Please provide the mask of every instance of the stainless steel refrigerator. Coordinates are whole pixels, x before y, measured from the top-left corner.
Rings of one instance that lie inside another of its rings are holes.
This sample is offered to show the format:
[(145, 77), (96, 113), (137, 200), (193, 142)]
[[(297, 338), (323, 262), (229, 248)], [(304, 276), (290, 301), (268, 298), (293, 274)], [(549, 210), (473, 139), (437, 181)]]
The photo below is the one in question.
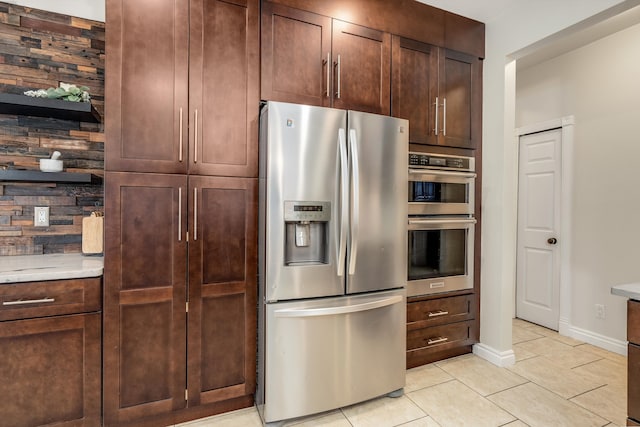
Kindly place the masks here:
[(387, 394), (400, 396), (405, 383), (407, 244), (407, 189), (408, 121), (400, 119), (359, 112), (268, 101), (261, 113), (260, 133), (259, 324), (258, 386), (256, 402), (263, 421), (267, 424), (333, 409)]

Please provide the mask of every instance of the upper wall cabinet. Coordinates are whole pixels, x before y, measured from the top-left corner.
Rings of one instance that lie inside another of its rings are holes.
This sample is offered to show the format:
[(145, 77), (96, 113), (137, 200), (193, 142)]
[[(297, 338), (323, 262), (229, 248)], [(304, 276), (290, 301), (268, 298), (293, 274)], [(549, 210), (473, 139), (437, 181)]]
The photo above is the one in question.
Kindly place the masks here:
[(257, 0), (187, 0), (143, 2), (128, 2), (121, 0), (108, 0), (107, 27), (108, 25), (106, 72), (110, 76), (106, 84), (106, 95), (110, 100), (106, 120), (106, 169), (113, 171), (176, 173), (256, 177), (257, 173), (259, 32), (259, 5)]
[(262, 99), (358, 110), (389, 115), (390, 99), (389, 83), (391, 64), (391, 36), (387, 33), (270, 2), (263, 2), (262, 23)]
[(437, 145), (471, 149), (478, 147), (481, 139), (481, 86), (482, 74), (481, 61), (473, 56), (400, 37), (393, 37), (392, 115), (410, 120), (410, 143)]

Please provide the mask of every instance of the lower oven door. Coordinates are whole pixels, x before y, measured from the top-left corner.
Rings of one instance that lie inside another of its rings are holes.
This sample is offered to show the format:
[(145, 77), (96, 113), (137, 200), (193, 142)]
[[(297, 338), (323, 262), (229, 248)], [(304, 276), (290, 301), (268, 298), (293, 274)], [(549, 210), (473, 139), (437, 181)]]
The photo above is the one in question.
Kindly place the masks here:
[(476, 220), (472, 218), (437, 218), (410, 218), (408, 228), (408, 273), (407, 296), (415, 296), (473, 288), (474, 254), (474, 232)]

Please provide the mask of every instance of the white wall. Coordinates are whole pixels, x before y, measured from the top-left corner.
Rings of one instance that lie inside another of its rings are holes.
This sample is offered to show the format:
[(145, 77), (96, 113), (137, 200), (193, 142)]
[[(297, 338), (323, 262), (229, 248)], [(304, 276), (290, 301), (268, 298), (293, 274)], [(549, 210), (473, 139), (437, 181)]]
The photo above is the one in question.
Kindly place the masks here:
[(89, 19), (104, 22), (105, 20), (105, 0), (4, 0), (5, 2), (38, 9)]
[[(570, 264), (572, 275), (570, 325), (586, 331), (622, 341), (626, 341), (626, 299), (610, 295), (611, 284), (640, 281), (640, 222), (638, 218), (640, 207), (639, 171), (640, 147), (640, 60), (637, 54), (640, 37), (640, 25), (636, 25), (577, 50), (518, 72), (516, 91), (516, 126), (541, 122), (569, 115), (575, 115), (574, 163), (572, 206), (573, 217), (571, 222), (573, 255)], [(606, 305), (606, 320), (595, 319), (595, 303)]]
[(486, 58), (484, 63), (483, 132), (483, 185), (482, 212), (483, 216), (481, 276), (481, 331), (480, 335), (482, 355), (496, 364), (509, 364), (514, 362), (511, 338), (511, 322), (515, 283), (515, 264), (517, 180), (517, 152), (513, 141), (515, 125), (515, 68), (512, 64), (506, 68), (509, 55), (615, 5), (623, 2), (615, 0), (537, 0), (514, 0), (513, 6), (494, 19), (486, 21)]

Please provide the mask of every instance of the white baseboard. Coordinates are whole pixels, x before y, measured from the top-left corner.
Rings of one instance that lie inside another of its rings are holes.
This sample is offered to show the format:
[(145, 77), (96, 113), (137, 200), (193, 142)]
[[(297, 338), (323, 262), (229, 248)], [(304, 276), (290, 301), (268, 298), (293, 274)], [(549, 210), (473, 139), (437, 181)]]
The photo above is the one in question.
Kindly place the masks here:
[(566, 324), (564, 329), (560, 323), (560, 334), (565, 335), (592, 345), (626, 356), (627, 354), (627, 346), (628, 342), (615, 339), (573, 326)]
[(500, 367), (505, 367), (510, 366), (515, 364), (515, 353), (511, 350), (501, 352), (491, 347), (481, 343), (473, 344), (473, 353), (478, 356)]

